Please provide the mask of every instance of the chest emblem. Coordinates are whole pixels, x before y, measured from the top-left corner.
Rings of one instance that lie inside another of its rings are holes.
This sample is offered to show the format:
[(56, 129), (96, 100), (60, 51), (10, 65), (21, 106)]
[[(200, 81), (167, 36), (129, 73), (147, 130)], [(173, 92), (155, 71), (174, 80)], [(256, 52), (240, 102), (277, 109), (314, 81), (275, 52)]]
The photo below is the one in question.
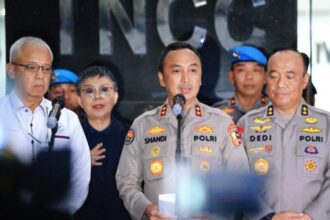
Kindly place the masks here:
[(314, 160), (307, 160), (305, 163), (305, 171), (309, 172), (312, 173), (310, 172), (315, 172), (317, 168), (316, 163)]
[(318, 133), (322, 132), (322, 129), (313, 127), (303, 127), (305, 128), (301, 128), (301, 131), (308, 133)]
[(160, 160), (153, 160), (150, 164), (150, 171), (152, 175), (157, 176), (161, 175), (163, 171), (163, 162)]
[(309, 146), (307, 146), (304, 151), (305, 153), (312, 154), (318, 154), (319, 153), (317, 148), (315, 146), (311, 145)]
[(260, 124), (262, 124), (266, 123), (270, 121), (270, 119), (266, 117), (256, 117), (255, 119), (254, 117), (254, 122)]
[(309, 124), (316, 124), (318, 120), (317, 118), (313, 117), (307, 117), (306, 119), (305, 117), (305, 122)]
[(214, 130), (214, 128), (210, 126), (205, 125), (201, 125), (201, 126), (196, 127), (194, 130), (201, 133), (206, 133), (213, 132)]
[(270, 125), (263, 125), (265, 126), (261, 125), (259, 126), (251, 126), (250, 128), (256, 132), (258, 133), (265, 132), (271, 128), (273, 127)]
[(256, 173), (260, 175), (264, 175), (264, 174), (268, 173), (269, 169), (269, 163), (266, 159), (260, 158), (255, 162), (255, 166), (254, 166)]
[(165, 129), (157, 126), (157, 127), (152, 128), (147, 131), (148, 133), (148, 134), (152, 135), (159, 134), (165, 132)]
[(153, 147), (152, 147), (150, 151), (150, 155), (154, 157), (158, 156), (160, 152), (160, 147), (156, 146), (155, 146)]

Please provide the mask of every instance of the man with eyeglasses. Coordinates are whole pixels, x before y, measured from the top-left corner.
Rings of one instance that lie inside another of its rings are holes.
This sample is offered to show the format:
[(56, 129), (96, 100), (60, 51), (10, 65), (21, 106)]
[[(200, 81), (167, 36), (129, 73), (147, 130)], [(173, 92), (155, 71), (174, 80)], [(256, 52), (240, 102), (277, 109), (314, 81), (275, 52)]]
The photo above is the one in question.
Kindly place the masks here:
[(82, 120), (81, 123), (89, 144), (92, 162), (91, 181), (89, 187), (89, 194), (84, 204), (75, 217), (78, 219), (118, 219), (122, 220), (129, 219), (129, 215), (124, 206), (122, 201), (119, 196), (116, 186), (115, 175), (125, 139), (129, 126), (116, 118), (112, 111), (118, 99), (118, 83), (116, 78), (110, 69), (104, 66), (90, 66), (84, 70), (80, 75), (77, 82), (78, 100), (80, 105), (86, 113), (86, 119)]
[[(49, 113), (52, 108), (51, 102), (43, 97), (48, 89), (52, 68), (53, 55), (49, 46), (42, 39), (34, 37), (22, 37), (11, 46), (9, 55), (10, 61), (7, 65), (7, 72), (9, 76), (14, 82), (14, 87), (11, 93), (0, 99), (0, 124), (6, 129), (8, 137), (8, 150), (12, 152), (20, 162), (26, 165), (34, 165), (39, 152), (47, 151), (51, 135), (51, 131), (47, 128), (46, 124)], [(70, 161), (71, 175), (69, 188), (61, 200), (50, 206), (64, 213), (71, 215), (83, 204), (88, 192), (88, 186), (90, 178), (90, 158), (88, 144), (77, 116), (70, 110), (63, 108), (59, 119), (57, 133), (55, 134), (53, 150), (69, 149), (71, 153)]]

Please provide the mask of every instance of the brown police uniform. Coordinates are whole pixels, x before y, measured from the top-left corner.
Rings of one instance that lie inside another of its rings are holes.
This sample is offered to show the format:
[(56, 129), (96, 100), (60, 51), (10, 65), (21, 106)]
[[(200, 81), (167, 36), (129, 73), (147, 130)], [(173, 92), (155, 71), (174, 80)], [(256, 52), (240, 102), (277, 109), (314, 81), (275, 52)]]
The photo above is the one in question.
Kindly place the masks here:
[(248, 155), (251, 171), (260, 176), (265, 180), (265, 187), (259, 191), (263, 200), (263, 209), (255, 219), (259, 219), (269, 213), (273, 212), (277, 213), (281, 211), (294, 211), (307, 213), (311, 216), (313, 220), (330, 220), (330, 158), (329, 154), (330, 144), (330, 114), (326, 112), (306, 104), (303, 98), (296, 113), (286, 124), (271, 104), (261, 109), (252, 111), (248, 113), (239, 120), (238, 126), (244, 128), (243, 139), (243, 144)]
[[(213, 104), (212, 106), (216, 108), (218, 108), (230, 115), (235, 123), (247, 112), (240, 103), (237, 97), (235, 96), (232, 97), (232, 98), (224, 100), (221, 101)], [(263, 95), (255, 104), (253, 108), (251, 109), (257, 109), (263, 107), (268, 104), (268, 99), (267, 97)]]
[[(158, 198), (159, 194), (170, 193), (175, 193), (175, 162), (177, 127), (177, 119), (173, 114), (167, 100), (163, 105), (153, 110), (147, 112), (138, 117), (134, 122), (129, 132), (128, 132), (116, 175), (117, 187), (126, 207), (130, 213), (133, 219), (141, 219), (144, 213), (145, 207), (151, 203), (158, 205)], [(189, 159), (194, 159), (194, 163), (201, 172), (208, 172), (212, 170), (217, 170), (226, 169), (240, 171), (248, 170), (248, 165), (247, 158), (236, 128), (229, 116), (215, 108), (213, 108), (196, 101), (195, 105), (183, 115), (181, 147), (182, 156)], [(140, 185), (144, 181), (144, 188)]]

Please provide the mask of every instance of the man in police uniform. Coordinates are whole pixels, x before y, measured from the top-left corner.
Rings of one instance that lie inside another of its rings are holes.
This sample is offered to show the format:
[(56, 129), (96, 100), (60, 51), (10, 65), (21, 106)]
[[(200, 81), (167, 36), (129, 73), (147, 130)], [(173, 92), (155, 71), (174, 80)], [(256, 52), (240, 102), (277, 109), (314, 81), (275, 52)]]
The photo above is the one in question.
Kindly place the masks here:
[[(174, 193), (176, 180), (175, 175), (177, 120), (171, 109), (173, 105), (173, 97), (179, 93), (183, 94), (186, 100), (183, 111), (181, 149), (182, 157), (192, 160), (201, 173), (226, 169), (233, 171), (244, 171), (248, 170), (247, 158), (241, 143), (236, 127), (228, 115), (217, 109), (209, 107), (199, 102), (196, 98), (201, 84), (201, 60), (198, 52), (189, 44), (179, 42), (168, 45), (162, 52), (159, 63), (158, 74), (160, 85), (166, 89), (168, 98), (162, 106), (147, 112), (138, 117), (134, 122), (126, 137), (126, 141), (119, 164), (116, 176), (119, 193), (133, 219), (162, 219), (168, 217), (161, 213), (158, 206), (159, 194)], [(142, 189), (142, 182), (145, 183)]]
[[(44, 151), (48, 151), (48, 143), (50, 142), (51, 130), (47, 128), (46, 124), (49, 113), (52, 108), (51, 102), (42, 96), (47, 92), (51, 75), (53, 56), (52, 52), (46, 42), (39, 38), (33, 37), (22, 37), (11, 46), (9, 55), (10, 61), (7, 65), (7, 72), (9, 76), (14, 82), (14, 87), (12, 92), (0, 99), (0, 124), (7, 132), (8, 144), (8, 148), (22, 164), (27, 165), (34, 164), (39, 152)], [(56, 209), (71, 215), (82, 205), (87, 196), (90, 177), (91, 164), (88, 144), (77, 116), (70, 110), (63, 108), (58, 123), (58, 128), (54, 138), (54, 143), (53, 150), (65, 149), (69, 149), (71, 153), (71, 158), (70, 162), (71, 172), (69, 189), (61, 201), (52, 205)]]
[(237, 122), (239, 118), (252, 109), (256, 109), (262, 107), (266, 105), (268, 101), (267, 97), (263, 93), (263, 87), (265, 83), (265, 67), (267, 60), (264, 54), (260, 50), (255, 47), (251, 46), (239, 46), (233, 48), (229, 50), (228, 54), (231, 62), (231, 70), (229, 73), (229, 81), (234, 85), (235, 89), (235, 95), (229, 99), (218, 102), (213, 105), (213, 107), (217, 107), (224, 111), (232, 117), (235, 123)]
[(251, 111), (240, 119), (238, 126), (244, 128), (243, 141), (249, 160), (251, 170), (256, 174), (262, 176), (265, 182), (265, 187), (260, 192), (264, 207), (257, 217), (251, 219), (269, 219), (278, 220), (283, 219), (330, 220), (330, 171), (329, 167), (330, 161), (329, 153), (330, 139), (330, 117), (329, 113), (308, 105), (302, 98), (302, 93), (308, 82), (309, 78), (307, 71), (310, 59), (304, 54), (292, 49), (281, 49), (270, 56), (267, 67), (267, 81), (268, 94), (272, 104), (258, 110)]
[(81, 114), (81, 110), (79, 106), (78, 99), (76, 84), (78, 77), (75, 73), (70, 70), (66, 69), (54, 69), (52, 73), (49, 89), (47, 94), (47, 98), (52, 101), (55, 97), (60, 96), (64, 97), (64, 101), (65, 107), (77, 113), (78, 115)]

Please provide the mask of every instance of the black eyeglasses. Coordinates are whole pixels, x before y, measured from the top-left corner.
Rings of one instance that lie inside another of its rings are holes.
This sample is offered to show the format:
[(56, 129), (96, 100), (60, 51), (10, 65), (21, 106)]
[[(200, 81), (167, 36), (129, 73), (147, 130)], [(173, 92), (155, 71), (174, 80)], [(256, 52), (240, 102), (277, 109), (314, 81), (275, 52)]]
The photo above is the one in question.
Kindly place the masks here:
[(25, 64), (11, 63), (14, 65), (20, 66), (24, 67), (27, 71), (33, 72), (37, 72), (41, 69), (43, 73), (45, 73), (50, 74), (52, 71), (52, 67), (50, 66), (40, 66), (36, 64)]

